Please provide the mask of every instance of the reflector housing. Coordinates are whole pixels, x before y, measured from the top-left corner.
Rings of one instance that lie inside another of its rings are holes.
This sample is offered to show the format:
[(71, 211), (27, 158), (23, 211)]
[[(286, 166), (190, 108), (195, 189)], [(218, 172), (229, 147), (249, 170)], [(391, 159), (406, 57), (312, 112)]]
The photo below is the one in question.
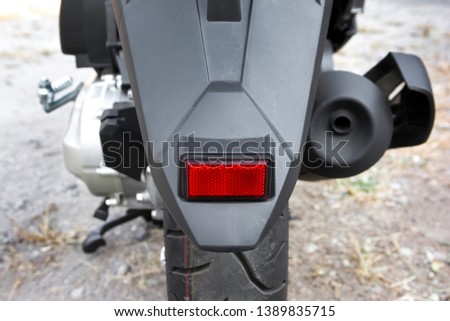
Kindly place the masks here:
[(236, 160), (232, 161), (226, 160), (215, 160), (211, 161), (199, 160), (186, 160), (185, 164), (184, 187), (183, 195), (185, 199), (192, 201), (197, 200), (236, 200), (255, 201), (267, 199), (270, 195), (270, 168), (268, 159), (250, 161)]

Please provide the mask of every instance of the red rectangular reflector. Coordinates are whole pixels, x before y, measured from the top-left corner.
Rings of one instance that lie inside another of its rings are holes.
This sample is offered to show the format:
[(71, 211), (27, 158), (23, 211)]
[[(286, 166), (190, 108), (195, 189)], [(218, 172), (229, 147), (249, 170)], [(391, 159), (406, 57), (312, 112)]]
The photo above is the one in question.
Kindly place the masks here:
[(194, 160), (186, 160), (185, 192), (185, 196), (188, 200), (203, 199), (248, 199), (259, 200), (268, 198), (268, 178), (269, 168), (267, 160), (247, 161), (227, 161), (209, 162)]

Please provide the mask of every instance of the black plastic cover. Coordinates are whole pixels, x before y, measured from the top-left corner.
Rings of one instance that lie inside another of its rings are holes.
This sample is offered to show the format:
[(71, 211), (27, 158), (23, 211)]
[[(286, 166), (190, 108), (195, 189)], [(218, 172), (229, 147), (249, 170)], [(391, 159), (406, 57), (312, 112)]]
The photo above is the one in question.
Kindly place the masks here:
[(329, 27), (327, 37), (333, 45), (333, 49), (337, 51), (345, 45), (357, 32), (356, 13), (362, 11), (364, 6), (365, 0), (334, 0), (333, 5), (331, 18)]
[(207, 9), (207, 17), (208, 21), (217, 21), (215, 22), (226, 21), (230, 22), (234, 21), (236, 22), (241, 21), (242, 16), (241, 15), (241, 0), (208, 0)]
[[(426, 142), (432, 130), (435, 116), (435, 105), (430, 81), (425, 67), (421, 59), (414, 55), (399, 53), (390, 53), (389, 55), (368, 72), (365, 76), (379, 86), (390, 101), (394, 118), (394, 131), (390, 148), (406, 147), (418, 145)], [(391, 96), (397, 88), (402, 90), (392, 98)]]
[(62, 0), (60, 12), (60, 40), (63, 53), (77, 56), (77, 67), (83, 67), (106, 68), (112, 65), (112, 58), (107, 45), (107, 40), (108, 32), (116, 32), (116, 27), (112, 24), (113, 31), (108, 30), (106, 5), (112, 0)]
[(106, 110), (103, 114), (101, 120), (100, 136), (101, 140), (105, 166), (112, 168), (119, 172), (136, 180), (141, 180), (142, 173), (147, 165), (144, 147), (134, 104), (127, 102), (117, 102), (112, 109)]
[(66, 54), (79, 55), (87, 53), (85, 38), (84, 19), (84, 6), (83, 1), (75, 0), (61, 0), (60, 17), (60, 39), (62, 52)]
[(307, 150), (304, 161), (305, 165), (302, 170), (301, 180), (315, 180), (323, 178), (341, 178), (353, 176), (359, 174), (373, 166), (384, 154), (390, 145), (393, 131), (393, 123), (391, 109), (388, 101), (383, 92), (373, 82), (362, 76), (342, 71), (331, 71), (325, 73), (321, 76), (315, 102), (308, 140)]

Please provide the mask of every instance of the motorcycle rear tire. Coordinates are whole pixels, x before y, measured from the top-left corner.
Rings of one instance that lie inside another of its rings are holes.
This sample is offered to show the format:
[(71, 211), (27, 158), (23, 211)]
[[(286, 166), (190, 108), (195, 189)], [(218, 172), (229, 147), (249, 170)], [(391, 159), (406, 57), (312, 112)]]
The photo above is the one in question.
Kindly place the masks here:
[(168, 299), (178, 301), (201, 301), (205, 300), (220, 301), (256, 300), (261, 301), (270, 300), (281, 301), (287, 299), (288, 264), (288, 225), (289, 217), (287, 208), (279, 217), (269, 232), (256, 249), (248, 251), (235, 253), (220, 253), (200, 250), (195, 245), (180, 229), (169, 213), (165, 214), (164, 222), (166, 270)]

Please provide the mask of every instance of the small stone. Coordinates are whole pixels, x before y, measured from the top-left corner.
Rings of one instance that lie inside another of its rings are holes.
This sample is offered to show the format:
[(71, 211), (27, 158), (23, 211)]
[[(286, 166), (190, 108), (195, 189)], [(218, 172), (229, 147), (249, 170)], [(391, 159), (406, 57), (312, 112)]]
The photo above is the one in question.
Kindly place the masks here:
[(117, 275), (119, 276), (123, 276), (127, 274), (131, 270), (130, 266), (126, 265), (128, 264), (124, 264), (120, 266), (117, 271)]
[(66, 186), (67, 191), (68, 190), (72, 190), (77, 189), (77, 184), (73, 183), (74, 184), (70, 184)]
[(440, 185), (438, 181), (436, 180), (431, 180), (429, 183), (430, 186), (435, 187), (440, 187)]
[(399, 204), (406, 205), (408, 204), (409, 200), (407, 196), (401, 196), (397, 198), (397, 201)]
[(372, 240), (370, 239), (365, 239), (363, 244), (362, 249), (364, 252), (365, 253), (369, 253), (373, 252), (374, 248), (374, 245)]
[(54, 247), (50, 245), (50, 246), (43, 247), (40, 249), (42, 253), (46, 253), (52, 250), (53, 248)]
[(414, 155), (412, 158), (413, 163), (416, 164), (421, 164), (423, 162), (421, 157), (417, 155)]
[(81, 299), (81, 298), (83, 295), (85, 290), (83, 286), (80, 287), (75, 289), (71, 291), (70, 296), (72, 299), (77, 300)]
[(28, 142), (28, 143), (33, 146), (32, 147), (36, 149), (40, 149), (42, 145), (41, 146), (41, 141), (38, 139), (30, 139)]
[(429, 300), (432, 301), (440, 301), (440, 298), (438, 294), (434, 293), (430, 295)]
[(341, 246), (341, 242), (336, 238), (332, 238), (330, 242), (332, 246), (336, 247), (340, 247)]
[(350, 261), (346, 259), (345, 258), (342, 262), (343, 266), (345, 267), (349, 267), (350, 265)]
[(137, 241), (143, 241), (149, 239), (151, 235), (149, 231), (149, 230), (142, 226), (139, 226), (134, 232), (134, 236)]
[(307, 245), (305, 251), (306, 249), (306, 252), (310, 254), (314, 253), (318, 250), (318, 246), (316, 244), (312, 243), (311, 243)]
[(10, 202), (6, 202), (2, 205), (2, 209), (4, 212), (8, 212), (10, 211), (14, 208), (14, 204), (13, 204)]
[(17, 202), (14, 207), (15, 210), (23, 210), (25, 209), (27, 205), (27, 201), (25, 200), (21, 200)]
[(2, 243), (6, 245), (9, 245), (14, 243), (14, 239), (13, 235), (9, 232), (6, 232), (3, 234), (3, 238)]
[(388, 185), (390, 185), (391, 189), (396, 190), (401, 190), (402, 186), (397, 182), (392, 182)]
[(426, 256), (428, 262), (432, 262), (433, 261), (435, 256), (434, 255), (432, 252), (428, 251), (425, 252)]
[(79, 191), (75, 189), (71, 189), (67, 191), (66, 195), (69, 199), (71, 198), (75, 198), (79, 196)]
[(443, 130), (450, 130), (450, 124), (443, 123), (441, 124), (437, 124), (437, 128)]
[(430, 267), (433, 272), (437, 274), (445, 265), (444, 263), (437, 260), (433, 260)]
[(332, 209), (337, 210), (341, 207), (341, 206), (339, 202), (335, 202), (337, 203), (333, 203), (331, 206)]
[(325, 275), (325, 270), (322, 268), (319, 267), (315, 268), (311, 274), (312, 277), (315, 278)]
[(33, 259), (38, 258), (41, 254), (39, 250), (33, 250), (31, 254), (31, 258)]
[(411, 249), (404, 247), (403, 246), (400, 250), (400, 254), (404, 256), (409, 258), (413, 255), (413, 251)]
[(304, 203), (299, 199), (295, 197), (293, 197), (290, 201), (290, 205), (294, 207), (292, 208), (302, 208), (302, 207)]
[(385, 204), (386, 207), (390, 208), (394, 208), (396, 207), (396, 203), (391, 201), (387, 201)]

